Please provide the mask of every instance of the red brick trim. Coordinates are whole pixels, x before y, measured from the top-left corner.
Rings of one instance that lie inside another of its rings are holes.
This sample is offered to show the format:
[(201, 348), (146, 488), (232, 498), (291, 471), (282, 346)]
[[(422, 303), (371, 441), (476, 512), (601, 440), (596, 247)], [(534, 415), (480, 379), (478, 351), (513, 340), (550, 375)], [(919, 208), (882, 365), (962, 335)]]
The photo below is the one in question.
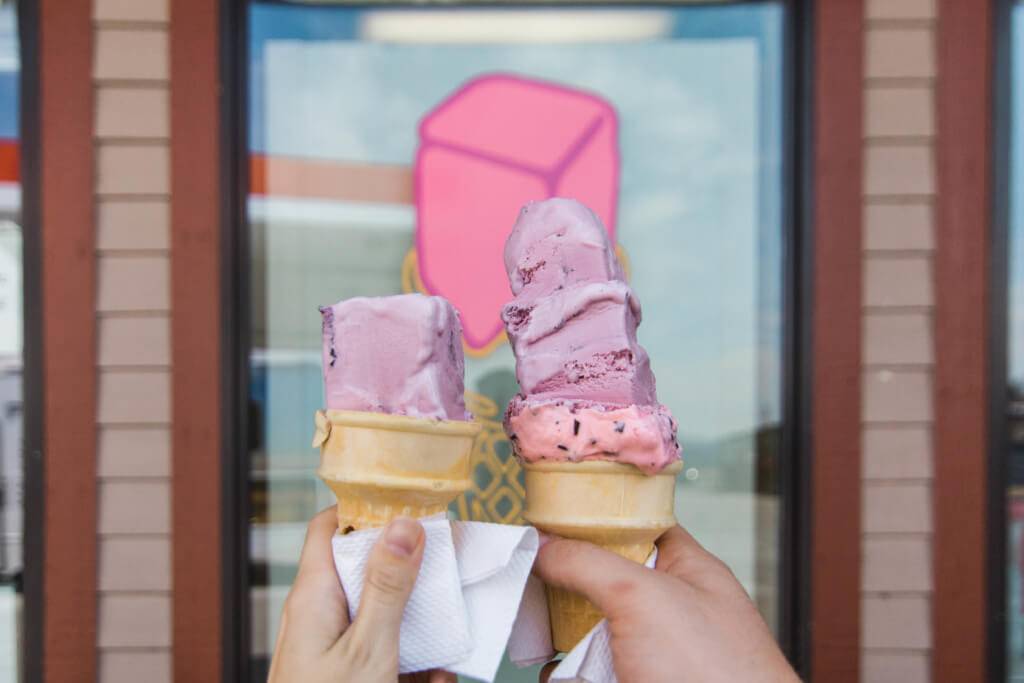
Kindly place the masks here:
[(220, 239), (220, 148), (219, 5), (205, 0), (176, 0), (171, 9), (170, 62), (171, 86), (171, 242), (173, 466), (173, 678), (180, 683), (198, 683), (221, 680), (223, 660), (222, 621), (222, 567), (225, 540), (222, 536), (221, 408)]
[(812, 391), (811, 534), (810, 679), (835, 683), (858, 683), (860, 666), (860, 607), (861, 493), (860, 482), (861, 402), (862, 144), (863, 28), (864, 5), (861, 0), (846, 2), (821, 2), (814, 5), (813, 152), (813, 254)]
[(38, 6), (38, 119), (39, 151), (39, 210), (42, 253), (43, 439), (44, 512), (43, 621), (43, 679), (50, 682), (97, 680), (97, 570), (96, 531), (97, 527), (96, 432), (97, 403), (95, 298), (96, 288), (92, 64), (93, 46), (92, 3), (87, 0), (41, 0)]
[(991, 198), (992, 26), (991, 3), (941, 0), (938, 7), (937, 62), (937, 175), (935, 279), (935, 321), (934, 448), (935, 456), (934, 513), (933, 675), (935, 682), (986, 680), (986, 540), (988, 308), (988, 242)]

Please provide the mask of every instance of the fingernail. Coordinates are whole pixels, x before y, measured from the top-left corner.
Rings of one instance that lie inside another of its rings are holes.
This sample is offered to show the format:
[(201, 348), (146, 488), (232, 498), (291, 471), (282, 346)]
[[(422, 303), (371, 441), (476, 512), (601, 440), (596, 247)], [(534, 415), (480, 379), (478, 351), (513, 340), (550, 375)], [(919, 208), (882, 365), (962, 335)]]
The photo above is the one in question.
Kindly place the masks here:
[(538, 531), (539, 542), (538, 549), (542, 548), (549, 543), (555, 540), (557, 540), (557, 536), (540, 531)]
[(398, 556), (409, 556), (414, 552), (419, 544), (422, 533), (422, 526), (413, 519), (403, 517), (392, 520), (385, 529), (384, 540), (389, 549)]

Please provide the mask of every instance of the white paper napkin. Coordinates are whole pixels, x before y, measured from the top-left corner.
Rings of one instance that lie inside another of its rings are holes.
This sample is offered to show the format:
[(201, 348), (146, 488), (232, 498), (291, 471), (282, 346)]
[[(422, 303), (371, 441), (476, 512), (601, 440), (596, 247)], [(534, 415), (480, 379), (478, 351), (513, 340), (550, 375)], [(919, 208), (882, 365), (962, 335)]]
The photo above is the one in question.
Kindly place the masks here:
[[(536, 577), (530, 576), (508, 645), (509, 657), (516, 666), (526, 666), (550, 660), (555, 654), (551, 638), (545, 591), (542, 583)], [(564, 658), (551, 674), (548, 683), (617, 683), (612, 660), (607, 620), (601, 620)], [(654, 568), (658, 554), (656, 548), (645, 562), (645, 567)]]
[[(535, 528), (472, 522), (451, 522), (443, 515), (422, 520), (426, 535), (424, 557), (419, 576), (404, 613), (399, 642), (399, 671), (403, 673), (439, 668), (488, 682), (493, 681), (516, 617), (525, 585), (538, 549), (538, 537)], [(370, 550), (381, 533), (380, 528), (333, 536), (332, 545), (337, 571), (348, 600), (350, 616), (354, 618), (360, 601), (366, 564)]]

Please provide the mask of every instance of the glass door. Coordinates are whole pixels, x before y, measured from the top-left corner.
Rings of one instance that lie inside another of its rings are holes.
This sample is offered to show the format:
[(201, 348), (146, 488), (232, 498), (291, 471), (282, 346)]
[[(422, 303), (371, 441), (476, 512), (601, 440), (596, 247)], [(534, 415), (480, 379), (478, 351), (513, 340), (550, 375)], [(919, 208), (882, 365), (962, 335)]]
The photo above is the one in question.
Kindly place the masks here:
[(996, 456), (1003, 465), (1005, 496), (1005, 593), (1000, 611), (1005, 617), (1005, 669), (1007, 681), (1024, 681), (1024, 117), (1024, 3), (1009, 1), (1008, 50), (1001, 54), (1009, 63), (1002, 65), (1006, 82), (999, 85), (1003, 90), (1008, 115), (1000, 132), (1008, 137), (1008, 146), (997, 151), (1004, 159), (1002, 165), (1008, 181), (1004, 197), (998, 198), (1004, 215), (1005, 233), (996, 232), (1006, 243), (994, 245), (997, 263), (1004, 256), (1003, 267), (999, 268), (1006, 275), (1004, 300), (997, 291), (996, 300), (1005, 302), (1005, 310), (993, 312), (995, 321), (1005, 321), (1005, 327), (997, 325), (998, 347), (1005, 343), (1005, 352), (995, 365), (1003, 369), (1002, 376), (993, 377), (998, 395), (993, 408), (1000, 415), (995, 439), (1000, 451)]
[[(475, 488), (452, 506), (465, 519), (522, 523), (522, 477), (501, 428), (501, 414), (518, 387), (497, 311), (509, 297), (500, 250), (521, 203), (561, 193), (583, 199), (601, 214), (645, 310), (639, 338), (650, 353), (660, 399), (679, 418), (685, 468), (678, 481), (677, 516), (699, 539), (730, 565), (774, 628), (781, 624), (781, 474), (792, 453), (784, 447), (788, 268), (792, 229), (787, 217), (789, 134), (786, 129), (785, 3), (777, 2), (712, 5), (395, 6), (251, 2), (248, 7), (248, 138), (249, 368), (250, 630), (252, 680), (264, 680), (284, 597), (292, 580), (307, 520), (333, 498), (314, 476), (319, 454), (309, 447), (314, 411), (322, 406), (319, 306), (354, 296), (420, 291), (447, 296), (460, 310), (465, 331), (467, 404), (485, 427), (477, 442)], [(470, 199), (439, 180), (472, 168), (478, 183), (472, 201), (492, 207), (485, 221), (457, 230), (430, 222), (433, 207), (456, 212)], [(520, 134), (544, 143), (513, 148), (481, 122), (495, 109), (516, 111)], [(519, 672), (505, 665), (498, 680), (536, 680), (536, 671)], [(448, 152), (442, 164), (426, 152), (440, 144)]]

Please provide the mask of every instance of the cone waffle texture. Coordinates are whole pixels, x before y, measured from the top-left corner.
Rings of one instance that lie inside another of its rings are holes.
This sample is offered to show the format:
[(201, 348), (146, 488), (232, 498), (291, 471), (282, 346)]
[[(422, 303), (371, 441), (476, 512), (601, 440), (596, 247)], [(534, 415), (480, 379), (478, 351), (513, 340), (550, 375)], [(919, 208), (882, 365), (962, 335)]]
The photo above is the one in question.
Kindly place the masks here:
[[(526, 519), (543, 531), (565, 537), (591, 542), (638, 563), (643, 563), (654, 548), (654, 541), (666, 530), (675, 525), (674, 500), (676, 476), (683, 466), (681, 462), (674, 463), (655, 475), (646, 475), (631, 465), (602, 461), (584, 462), (537, 462), (524, 464), (526, 484)], [(554, 646), (557, 651), (568, 652), (602, 619), (601, 613), (580, 595), (548, 586), (548, 600)]]
[(317, 475), (332, 489), (338, 500), (338, 528), (343, 531), (383, 526), (396, 516), (426, 517), (443, 512), (456, 497), (470, 487), (472, 443), (480, 428), (479, 422), (442, 420), (365, 412), (329, 410), (317, 412), (313, 446), (321, 448), (321, 460)]

